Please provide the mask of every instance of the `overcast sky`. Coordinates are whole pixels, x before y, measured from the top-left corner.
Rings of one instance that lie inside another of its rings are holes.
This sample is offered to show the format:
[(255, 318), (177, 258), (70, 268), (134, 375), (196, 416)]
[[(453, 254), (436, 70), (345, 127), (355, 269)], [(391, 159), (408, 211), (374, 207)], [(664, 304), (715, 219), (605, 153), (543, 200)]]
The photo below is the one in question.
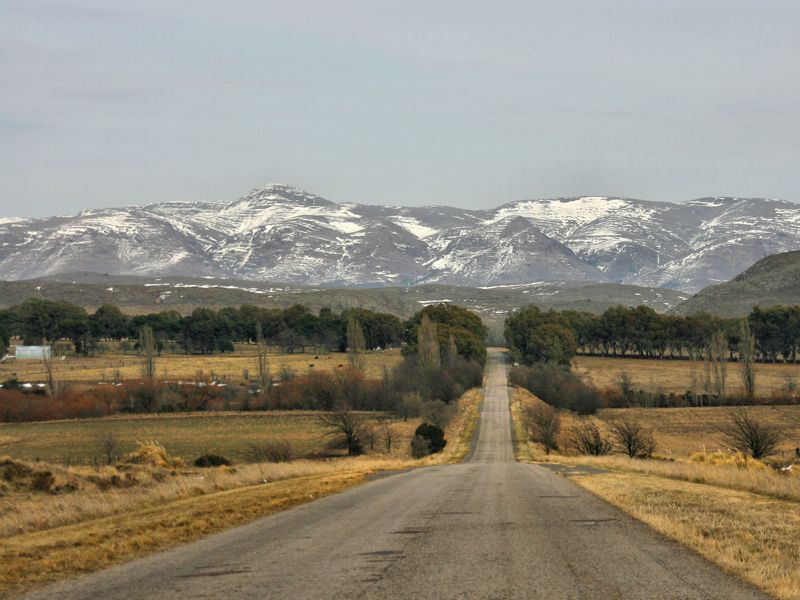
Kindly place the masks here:
[(800, 201), (800, 8), (798, 0), (518, 1), (415, 0), (225, 1), (0, 0), (0, 217), (73, 213), (84, 208), (180, 200), (229, 201), (266, 182), (289, 183), (336, 201), (409, 205), (446, 204), (472, 208), (487, 207), (518, 199), (580, 195), (618, 195), (656, 200), (680, 201), (708, 195), (768, 196)]

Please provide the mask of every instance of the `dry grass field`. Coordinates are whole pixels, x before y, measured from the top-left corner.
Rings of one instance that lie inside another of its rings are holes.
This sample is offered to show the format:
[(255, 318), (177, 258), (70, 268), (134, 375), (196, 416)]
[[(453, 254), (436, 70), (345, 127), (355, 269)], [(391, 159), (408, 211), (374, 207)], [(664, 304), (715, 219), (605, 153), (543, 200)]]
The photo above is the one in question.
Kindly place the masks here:
[[(612, 418), (624, 415), (643, 420), (654, 429), (659, 451), (663, 452), (670, 444), (685, 451), (671, 460), (639, 460), (618, 454), (598, 457), (578, 456), (570, 453), (567, 439), (575, 417), (563, 412), (560, 453), (546, 455), (540, 445), (527, 441), (526, 429), (520, 418), (525, 408), (542, 402), (525, 390), (515, 389), (512, 395), (512, 414), (518, 460), (525, 462), (555, 462), (576, 468), (567, 474), (577, 483), (668, 537), (686, 545), (728, 571), (748, 581), (780, 600), (800, 600), (800, 584), (797, 567), (800, 562), (800, 475), (792, 471), (780, 472), (756, 461), (727, 461), (723, 464), (688, 459), (687, 454), (694, 448), (706, 447), (710, 453), (717, 446), (716, 427), (724, 417), (724, 408), (660, 409), (612, 409), (601, 411), (597, 418), (606, 426)], [(753, 407), (759, 418), (786, 425), (785, 430), (797, 436), (800, 407)], [(593, 467), (591, 474), (580, 467)]]
[[(653, 429), (657, 446), (656, 452), (660, 455), (676, 458), (687, 457), (696, 452), (711, 452), (727, 449), (719, 429), (730, 420), (730, 407), (700, 407), (698, 408), (647, 408), (601, 409), (598, 413), (599, 418), (606, 424), (622, 417), (631, 417), (642, 422)], [(751, 407), (747, 410), (758, 420), (775, 426), (780, 429), (784, 437), (780, 447), (780, 455), (787, 460), (794, 456), (794, 449), (800, 446), (800, 404), (786, 406), (759, 406)]]
[[(693, 364), (700, 378), (702, 363), (682, 360), (657, 360), (626, 358), (616, 358), (589, 356), (576, 356), (573, 360), (574, 370), (599, 388), (618, 388), (620, 375), (624, 373), (629, 376), (635, 388), (652, 392), (683, 393), (691, 389), (692, 372)], [(792, 384), (800, 392), (800, 364), (764, 364), (758, 363), (756, 367), (757, 396), (769, 397), (774, 393), (785, 393)], [(739, 378), (738, 363), (728, 363), (726, 389), (729, 394), (740, 394), (742, 386)]]
[[(459, 410), (445, 430), (449, 443), (443, 452), (417, 461), (409, 457), (409, 440), (419, 420), (395, 421), (391, 424), (395, 434), (391, 453), (379, 439), (373, 452), (361, 457), (293, 461), (289, 463), (255, 463), (205, 469), (184, 466), (170, 460), (169, 464), (122, 464), (114, 467), (64, 466), (41, 463), (19, 463), (31, 471), (47, 470), (54, 476), (53, 487), (63, 493), (53, 494), (18, 488), (6, 481), (0, 489), (0, 597), (6, 597), (43, 584), (85, 573), (179, 544), (359, 484), (374, 472), (461, 461), (471, 448), (483, 393), (477, 389), (469, 391), (459, 400)], [(47, 439), (51, 451), (79, 457), (93, 425), (118, 425), (125, 436), (155, 432), (167, 448), (184, 448), (187, 459), (215, 443), (232, 451), (249, 435), (267, 435), (273, 440), (317, 439), (321, 431), (316, 414), (299, 412), (256, 414), (198, 414), (70, 421), (20, 425), (26, 439)], [(11, 445), (0, 447), (0, 468), (8, 464)], [(37, 425), (49, 425), (55, 429), (36, 430)]]
[[(111, 433), (117, 442), (113, 455), (118, 456), (133, 451), (139, 441), (156, 441), (163, 445), (170, 454), (190, 462), (199, 455), (209, 453), (219, 454), (237, 463), (247, 461), (251, 444), (263, 444), (269, 442), (289, 442), (294, 457), (305, 457), (321, 451), (326, 443), (325, 428), (320, 422), (319, 413), (308, 411), (260, 412), (216, 412), (128, 415), (122, 415), (93, 419), (79, 419), (25, 423), (0, 423), (0, 454), (23, 460), (67, 464), (92, 464), (103, 461), (103, 441)], [(407, 421), (388, 420), (397, 439), (398, 447), (406, 447), (419, 423), (419, 419)], [(374, 420), (384, 420), (384, 414), (375, 414)]]
[[(164, 354), (156, 359), (156, 370), (159, 378), (169, 380), (194, 380), (201, 371), (204, 376), (226, 381), (241, 382), (246, 368), (250, 377), (257, 377), (258, 370), (255, 346), (237, 345), (237, 350), (229, 354), (201, 355)], [(91, 357), (69, 356), (62, 361), (55, 361), (55, 375), (58, 380), (64, 382), (93, 383), (135, 379), (141, 378), (142, 359), (135, 355), (118, 352), (110, 352)], [(274, 378), (287, 369), (296, 374), (304, 374), (317, 370), (332, 371), (347, 363), (347, 355), (343, 353), (300, 353), (290, 354), (274, 352), (268, 355), (269, 368)], [(20, 381), (33, 382), (46, 382), (45, 368), (41, 361), (14, 361), (0, 364), (0, 382), (16, 376)], [(365, 353), (365, 374), (371, 378), (382, 377), (385, 368), (391, 369), (401, 361), (400, 349)]]

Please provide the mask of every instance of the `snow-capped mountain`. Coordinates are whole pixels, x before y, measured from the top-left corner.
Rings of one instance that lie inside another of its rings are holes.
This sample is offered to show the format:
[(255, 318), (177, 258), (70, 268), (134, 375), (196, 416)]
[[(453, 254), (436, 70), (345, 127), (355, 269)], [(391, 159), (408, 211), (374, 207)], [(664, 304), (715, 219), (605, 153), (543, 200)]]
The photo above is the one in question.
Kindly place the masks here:
[(396, 207), (333, 202), (289, 186), (274, 184), (256, 190), (231, 203), (176, 202), (134, 207), (87, 210), (76, 215), (37, 219), (0, 218), (0, 279), (22, 279), (78, 271), (120, 274), (206, 276), (336, 285), (407, 285), (430, 282), (480, 286), (524, 283), (539, 280), (605, 281), (671, 287), (691, 291), (729, 279), (768, 254), (800, 248), (800, 206), (786, 201), (757, 199), (709, 198), (678, 204), (606, 197), (590, 197), (518, 201), (490, 210), (475, 211), (448, 207)]

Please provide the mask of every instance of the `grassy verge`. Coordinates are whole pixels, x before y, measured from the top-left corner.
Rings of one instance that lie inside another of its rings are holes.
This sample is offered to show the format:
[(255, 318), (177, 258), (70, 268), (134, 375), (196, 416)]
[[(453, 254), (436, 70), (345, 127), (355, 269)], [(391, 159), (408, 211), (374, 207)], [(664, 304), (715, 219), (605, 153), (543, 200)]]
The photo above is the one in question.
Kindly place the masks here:
[(297, 478), (214, 493), (173, 502), (163, 506), (130, 511), (121, 516), (109, 517), (4, 539), (0, 551), (0, 561), (5, 566), (0, 571), (0, 592), (5, 598), (32, 587), (100, 569), (215, 532), (351, 487), (363, 481), (370, 469)]
[(462, 462), (472, 449), (473, 440), (478, 428), (480, 412), (480, 406), (483, 399), (483, 389), (476, 388), (465, 393), (459, 401), (459, 410), (456, 417), (447, 429), (447, 438), (451, 441), (446, 448), (440, 461), (452, 464)]
[(643, 474), (627, 472), (574, 476), (575, 482), (666, 536), (685, 545), (717, 564), (730, 573), (748, 581), (774, 597), (784, 600), (800, 600), (800, 582), (797, 577), (800, 560), (800, 505), (755, 494)]
[(781, 600), (800, 600), (800, 582), (797, 577), (800, 560), (800, 478), (790, 473), (781, 473), (754, 461), (745, 462), (743, 468), (730, 464), (699, 463), (686, 460), (636, 460), (621, 456), (594, 457), (545, 454), (539, 445), (528, 440), (521, 417), (523, 406), (542, 402), (524, 390), (515, 389), (512, 394), (511, 406), (517, 447), (517, 459), (523, 462), (557, 462), (569, 465), (586, 465), (600, 468), (605, 471), (590, 475), (582, 473), (569, 476), (578, 484), (668, 537), (687, 546), (726, 570)]
[(513, 388), (511, 394), (510, 403), (510, 407), (512, 422), (512, 437), (516, 460), (520, 462), (533, 462), (533, 457), (528, 438), (527, 429), (524, 424), (522, 418), (523, 404), (525, 401), (525, 395), (530, 396), (530, 394), (518, 388)]

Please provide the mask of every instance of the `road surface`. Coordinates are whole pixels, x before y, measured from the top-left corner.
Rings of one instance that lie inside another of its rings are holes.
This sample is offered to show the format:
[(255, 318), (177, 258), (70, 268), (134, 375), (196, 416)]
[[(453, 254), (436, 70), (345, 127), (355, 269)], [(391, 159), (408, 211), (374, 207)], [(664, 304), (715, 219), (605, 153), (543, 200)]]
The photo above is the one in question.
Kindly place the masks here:
[(30, 598), (87, 599), (199, 598), (290, 599), (492, 600), (509, 599), (764, 599), (763, 595), (679, 545), (669, 541), (564, 478), (540, 466), (516, 463), (513, 456), (504, 355), (494, 351), (489, 357), (487, 385), (478, 438), (472, 457), (464, 464), (432, 467), (384, 477), (356, 488), (185, 545), (44, 590)]

